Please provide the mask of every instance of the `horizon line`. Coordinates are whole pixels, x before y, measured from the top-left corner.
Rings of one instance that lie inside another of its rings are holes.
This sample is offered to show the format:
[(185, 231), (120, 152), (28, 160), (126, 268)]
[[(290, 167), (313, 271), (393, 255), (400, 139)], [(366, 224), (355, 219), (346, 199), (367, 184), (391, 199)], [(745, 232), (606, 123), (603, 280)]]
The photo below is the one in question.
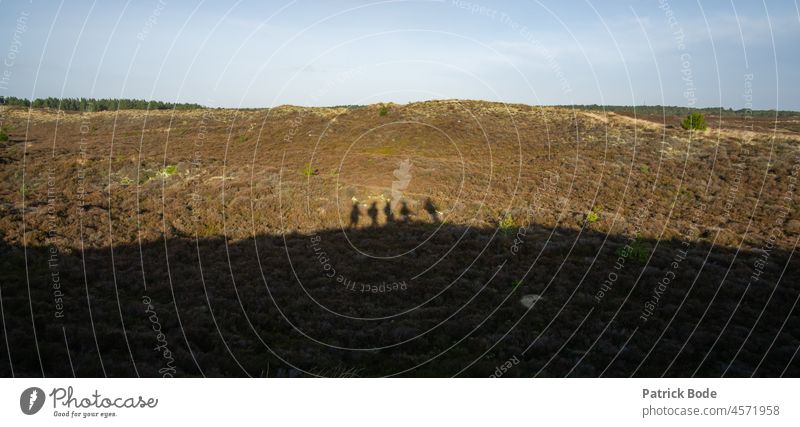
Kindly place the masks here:
[[(561, 104), (553, 103), (531, 104), (522, 102), (500, 101), (464, 98), (434, 98), (423, 100), (404, 102), (387, 101), (364, 104), (345, 104), (323, 105), (293, 104), (286, 103), (269, 106), (241, 107), (227, 106), (209, 106), (201, 103), (188, 101), (183, 102), (131, 97), (116, 98), (96, 97), (42, 97), (30, 98), (1, 95), (0, 100), (0, 106), (13, 107), (25, 107), (33, 109), (56, 109), (64, 111), (77, 111), (50, 107), (37, 107), (15, 104), (8, 105), (4, 100), (9, 99), (21, 100), (30, 103), (40, 100), (54, 99), (61, 101), (65, 100), (122, 101), (132, 101), (145, 102), (149, 104), (172, 104), (174, 110), (176, 106), (193, 106), (187, 109), (215, 109), (248, 110), (271, 109), (283, 107), (308, 108), (361, 108), (376, 105), (397, 105), (404, 106), (415, 104), (437, 102), (481, 102), (508, 105), (522, 105), (530, 107), (546, 107), (611, 110), (616, 109), (650, 109), (654, 108), (667, 109), (700, 110), (716, 110), (728, 112), (748, 112), (800, 113), (800, 110), (782, 109), (773, 109), (737, 108), (721, 106), (692, 106), (649, 104), (607, 104), (589, 103)], [(145, 109), (143, 108), (119, 108), (106, 110), (111, 111), (130, 109)]]

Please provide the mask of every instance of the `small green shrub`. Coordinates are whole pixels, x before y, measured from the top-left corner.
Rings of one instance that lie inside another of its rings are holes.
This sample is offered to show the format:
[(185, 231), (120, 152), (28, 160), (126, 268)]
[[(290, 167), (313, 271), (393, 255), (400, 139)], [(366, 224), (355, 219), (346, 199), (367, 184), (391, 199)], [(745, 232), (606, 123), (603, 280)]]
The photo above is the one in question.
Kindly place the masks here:
[(592, 223), (596, 223), (600, 218), (600, 213), (602, 210), (602, 206), (598, 205), (596, 205), (586, 215), (586, 222), (591, 224)]
[(177, 172), (177, 166), (175, 165), (167, 165), (159, 171), (159, 176), (166, 178), (171, 176)]
[(650, 169), (648, 165), (641, 165), (639, 169), (641, 173), (649, 173), (650, 171)]
[(306, 163), (301, 171), (301, 174), (306, 177), (310, 177), (316, 175), (316, 172), (309, 163)]
[(243, 134), (238, 137), (238, 143), (241, 144), (245, 143), (247, 141), (248, 137), (245, 135)]
[(388, 115), (389, 111), (389, 107), (384, 105), (382, 105), (379, 111), (379, 115), (383, 117), (384, 116)]
[(704, 115), (701, 113), (690, 113), (681, 123), (681, 128), (688, 130), (705, 130), (707, 127)]
[[(633, 242), (616, 250), (616, 254), (617, 256), (629, 259), (641, 264), (645, 263), (648, 258), (649, 247), (639, 235), (637, 235)], [(626, 251), (626, 247), (630, 247), (628, 251)]]
[(9, 137), (8, 135), (8, 131), (7, 127), (0, 127), (0, 141), (4, 142), (8, 141)]
[(511, 231), (514, 227), (514, 220), (511, 214), (509, 213), (508, 213), (500, 220), (498, 225), (500, 229), (503, 233), (507, 233)]

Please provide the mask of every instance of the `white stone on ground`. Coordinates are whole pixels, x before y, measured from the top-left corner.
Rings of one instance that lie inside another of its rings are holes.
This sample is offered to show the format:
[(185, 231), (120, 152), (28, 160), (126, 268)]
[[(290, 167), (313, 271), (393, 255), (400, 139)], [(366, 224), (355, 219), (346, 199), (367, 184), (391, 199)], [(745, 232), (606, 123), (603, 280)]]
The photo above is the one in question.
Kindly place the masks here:
[(521, 297), (520, 302), (520, 303), (527, 308), (531, 308), (534, 304), (542, 298), (540, 295), (534, 294), (528, 294)]

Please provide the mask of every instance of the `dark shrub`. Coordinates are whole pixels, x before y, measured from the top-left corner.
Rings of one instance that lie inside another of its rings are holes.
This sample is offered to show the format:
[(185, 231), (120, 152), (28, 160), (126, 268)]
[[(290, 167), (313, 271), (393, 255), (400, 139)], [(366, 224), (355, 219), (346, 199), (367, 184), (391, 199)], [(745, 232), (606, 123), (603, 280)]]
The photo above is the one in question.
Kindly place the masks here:
[(683, 129), (701, 130), (705, 130), (707, 127), (704, 115), (701, 113), (691, 113), (680, 123)]

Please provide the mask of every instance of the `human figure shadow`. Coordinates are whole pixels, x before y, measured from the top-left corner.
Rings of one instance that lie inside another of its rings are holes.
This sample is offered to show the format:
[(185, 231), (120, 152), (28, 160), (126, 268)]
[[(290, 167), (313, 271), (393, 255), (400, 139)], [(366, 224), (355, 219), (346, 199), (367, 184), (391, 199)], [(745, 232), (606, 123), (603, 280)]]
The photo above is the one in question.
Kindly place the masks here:
[(394, 214), (392, 210), (391, 204), (390, 202), (386, 202), (383, 209), (384, 214), (386, 218), (387, 223), (391, 223), (394, 222)]
[(408, 206), (406, 201), (402, 201), (401, 203), (400, 214), (400, 218), (401, 222), (408, 223), (410, 219), (411, 212)]
[(367, 211), (367, 213), (371, 220), (371, 226), (374, 227), (378, 225), (378, 213), (379, 211), (377, 207), (377, 202), (373, 202), (370, 207)]
[(360, 216), (360, 211), (359, 206), (357, 202), (352, 203), (352, 208), (350, 214), (350, 227), (356, 227), (358, 224)]
[(437, 209), (430, 198), (427, 198), (424, 207), (430, 216), (432, 221), (436, 223), (440, 222), (438, 210)]

